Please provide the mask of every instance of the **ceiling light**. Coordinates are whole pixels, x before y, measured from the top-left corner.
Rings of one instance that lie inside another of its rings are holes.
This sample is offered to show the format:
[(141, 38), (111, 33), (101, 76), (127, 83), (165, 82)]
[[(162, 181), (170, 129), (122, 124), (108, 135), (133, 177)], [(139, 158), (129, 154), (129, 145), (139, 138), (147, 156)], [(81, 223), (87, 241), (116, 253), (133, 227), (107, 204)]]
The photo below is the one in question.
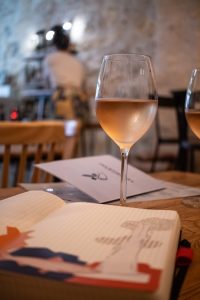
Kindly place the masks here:
[(63, 24), (63, 29), (67, 31), (71, 29), (72, 27), (72, 23), (68, 21)]
[(51, 41), (53, 38), (55, 32), (51, 30), (47, 32), (45, 38), (47, 39), (45, 40)]

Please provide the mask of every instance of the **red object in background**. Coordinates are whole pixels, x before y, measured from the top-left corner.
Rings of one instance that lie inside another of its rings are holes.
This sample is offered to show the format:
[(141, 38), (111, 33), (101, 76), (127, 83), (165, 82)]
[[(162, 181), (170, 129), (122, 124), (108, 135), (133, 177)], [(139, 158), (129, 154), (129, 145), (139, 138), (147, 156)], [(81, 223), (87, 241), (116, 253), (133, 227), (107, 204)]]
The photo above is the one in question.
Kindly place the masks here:
[(14, 121), (19, 119), (19, 113), (17, 108), (14, 108), (10, 113), (9, 117), (10, 119), (10, 120)]

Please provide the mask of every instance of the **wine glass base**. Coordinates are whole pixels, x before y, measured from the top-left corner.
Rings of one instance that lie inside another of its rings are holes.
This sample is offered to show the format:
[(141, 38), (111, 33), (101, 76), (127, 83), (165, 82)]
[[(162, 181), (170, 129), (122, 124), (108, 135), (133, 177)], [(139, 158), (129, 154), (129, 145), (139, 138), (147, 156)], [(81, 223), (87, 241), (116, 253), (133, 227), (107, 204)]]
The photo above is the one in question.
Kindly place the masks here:
[(186, 206), (194, 208), (196, 208), (200, 209), (200, 195), (198, 196), (194, 196), (188, 197), (182, 200), (182, 203)]

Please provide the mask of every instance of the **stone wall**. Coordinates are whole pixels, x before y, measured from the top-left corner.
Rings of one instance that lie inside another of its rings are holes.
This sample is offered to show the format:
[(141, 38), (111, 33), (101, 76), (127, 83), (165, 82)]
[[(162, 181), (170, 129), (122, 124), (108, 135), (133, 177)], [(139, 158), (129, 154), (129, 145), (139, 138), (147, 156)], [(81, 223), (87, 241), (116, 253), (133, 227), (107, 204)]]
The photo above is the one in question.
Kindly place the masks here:
[(41, 29), (47, 30), (56, 24), (69, 20), (73, 21), (78, 19), (83, 21), (82, 29), (83, 33), (82, 37), (76, 43), (80, 58), (85, 64), (87, 68), (87, 79), (88, 87), (93, 95), (99, 68), (103, 55), (112, 52), (141, 52), (151, 55), (156, 73), (158, 88), (160, 94), (166, 94), (170, 89), (185, 88), (188, 82), (192, 68), (200, 64), (200, 5), (199, 0), (125, 0), (121, 1), (115, 0), (50, 0), (46, 1), (42, 0), (0, 0), (0, 18), (1, 22), (0, 33), (1, 46), (0, 49), (0, 82), (3, 81), (5, 74), (16, 74), (18, 80), (23, 79), (24, 62), (24, 58), (31, 54), (31, 50), (30, 41), (31, 35)]

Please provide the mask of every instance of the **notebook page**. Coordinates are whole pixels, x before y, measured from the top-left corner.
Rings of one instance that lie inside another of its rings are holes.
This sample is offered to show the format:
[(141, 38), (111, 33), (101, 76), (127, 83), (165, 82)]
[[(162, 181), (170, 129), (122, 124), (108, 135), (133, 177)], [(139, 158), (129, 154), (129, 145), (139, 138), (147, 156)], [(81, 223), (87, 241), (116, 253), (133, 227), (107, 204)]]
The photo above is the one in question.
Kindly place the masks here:
[[(90, 274), (85, 274), (80, 270), (81, 276), (96, 278), (105, 278), (113, 280), (132, 281), (139, 280), (136, 273), (136, 277), (133, 276), (133, 266), (142, 265), (147, 265), (151, 268), (161, 271), (165, 269), (170, 260), (169, 256), (174, 255), (169, 250), (171, 243), (177, 245), (180, 229), (179, 219), (177, 213), (173, 211), (148, 210), (86, 203), (71, 203), (57, 210), (44, 220), (34, 226), (30, 237), (27, 242), (29, 247), (47, 248), (56, 253), (62, 253), (76, 256), (78, 260), (84, 262), (88, 265), (98, 262), (100, 266), (98, 270)], [(147, 280), (144, 275), (143, 281)]]
[[(164, 210), (152, 210), (142, 209), (86, 203), (71, 203), (54, 212), (47, 218), (32, 228), (36, 232), (31, 235), (35, 238), (29, 239), (29, 243), (36, 243), (40, 246), (48, 246), (55, 251), (60, 251), (69, 252), (77, 255), (81, 255), (81, 259), (91, 262), (95, 259), (100, 260), (104, 259), (110, 252), (113, 246), (112, 239), (125, 239), (131, 236), (136, 231), (140, 233), (145, 230), (145, 232), (150, 229), (152, 232), (151, 241), (155, 240), (161, 243), (163, 248), (168, 245), (168, 240), (174, 230), (178, 217), (176, 211)], [(143, 249), (144, 253), (140, 258), (147, 257), (153, 260), (154, 250), (147, 247)], [(159, 259), (156, 251), (155, 263), (162, 259), (164, 253), (160, 253), (161, 259)], [(100, 242), (99, 239), (105, 239), (106, 242)]]
[(36, 223), (40, 221), (53, 211), (58, 208), (63, 207), (64, 203), (61, 199), (56, 196), (46, 192), (40, 191), (29, 191), (0, 201), (0, 233), (3, 234), (6, 232), (6, 226), (12, 226), (16, 227), (21, 231), (28, 229)]

